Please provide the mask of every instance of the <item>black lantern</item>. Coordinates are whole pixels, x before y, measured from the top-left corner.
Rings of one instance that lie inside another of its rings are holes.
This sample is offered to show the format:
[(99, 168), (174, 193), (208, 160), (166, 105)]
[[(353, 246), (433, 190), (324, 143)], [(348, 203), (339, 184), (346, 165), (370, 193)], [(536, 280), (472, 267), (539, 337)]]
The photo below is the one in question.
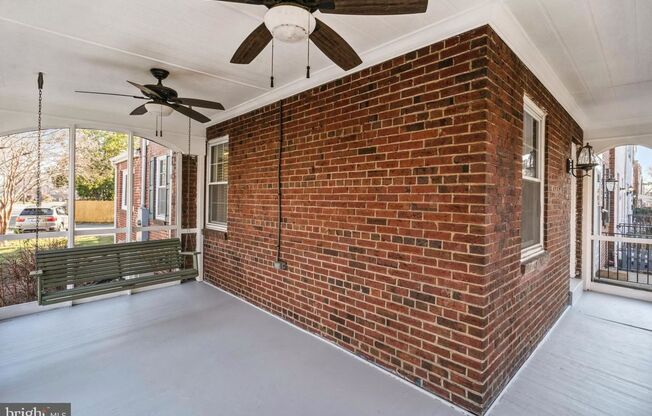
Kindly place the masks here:
[(613, 192), (616, 188), (617, 183), (618, 185), (618, 181), (616, 178), (610, 177), (605, 182), (606, 190), (610, 192)]
[[(577, 164), (571, 159), (567, 159), (567, 172), (572, 174), (574, 176), (580, 178), (589, 175), (590, 171), (597, 165), (594, 158), (593, 148), (588, 143), (579, 150), (577, 157)], [(577, 170), (579, 173), (575, 174)]]

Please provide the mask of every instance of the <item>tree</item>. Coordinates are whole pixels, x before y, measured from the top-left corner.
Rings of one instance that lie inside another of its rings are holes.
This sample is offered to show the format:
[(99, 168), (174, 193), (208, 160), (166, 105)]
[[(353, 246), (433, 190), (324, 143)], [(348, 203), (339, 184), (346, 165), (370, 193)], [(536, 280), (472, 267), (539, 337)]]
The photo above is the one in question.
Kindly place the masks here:
[[(92, 200), (114, 200), (114, 172), (111, 159), (126, 150), (127, 144), (127, 138), (125, 134), (99, 130), (78, 130), (76, 144), (76, 192), (79, 199)], [(67, 186), (68, 180), (68, 173), (55, 166), (52, 175), (54, 184)]]
[[(6, 234), (12, 211), (17, 201), (35, 198), (37, 179), (37, 132), (27, 132), (0, 137), (0, 235)], [(60, 130), (47, 130), (42, 133), (42, 167), (48, 168), (51, 163), (51, 156), (59, 148), (63, 137)], [(43, 175), (42, 185), (46, 185), (49, 179), (48, 175)], [(44, 193), (43, 198), (49, 196)]]

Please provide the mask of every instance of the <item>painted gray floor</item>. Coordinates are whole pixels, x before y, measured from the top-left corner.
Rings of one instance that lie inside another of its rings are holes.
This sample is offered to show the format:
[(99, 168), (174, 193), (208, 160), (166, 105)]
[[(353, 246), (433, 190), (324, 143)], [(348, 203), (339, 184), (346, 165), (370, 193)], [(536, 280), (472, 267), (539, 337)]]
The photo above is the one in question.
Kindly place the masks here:
[(513, 381), (491, 411), (491, 415), (498, 416), (549, 415), (553, 416), (582, 415), (590, 416), (611, 415), (617, 416), (652, 415), (652, 303), (587, 292), (581, 297), (577, 306), (567, 312), (554, 330)]
[(0, 321), (0, 402), (72, 402), (73, 415), (229, 415), (329, 416), (364, 415), (458, 415), (463, 414), (448, 405), (397, 380), (391, 376), (232, 297), (204, 284), (194, 282), (181, 285)]

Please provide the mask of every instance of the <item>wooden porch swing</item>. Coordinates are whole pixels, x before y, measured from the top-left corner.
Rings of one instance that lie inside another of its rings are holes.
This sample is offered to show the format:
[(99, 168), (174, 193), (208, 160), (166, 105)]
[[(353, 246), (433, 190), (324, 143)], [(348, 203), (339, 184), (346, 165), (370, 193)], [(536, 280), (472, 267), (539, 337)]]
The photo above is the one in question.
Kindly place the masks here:
[[(35, 240), (35, 270), (29, 274), (37, 277), (38, 305), (46, 305), (96, 296), (163, 283), (194, 278), (198, 276), (197, 252), (181, 252), (181, 240), (177, 238), (168, 239), (60, 249), (39, 251), (39, 231), (37, 226)], [(37, 208), (41, 207), (41, 130), (43, 74), (39, 72), (38, 81), (39, 96), (38, 115), (36, 201)], [(193, 256), (193, 268), (184, 268), (186, 256)], [(36, 209), (38, 225), (40, 211)], [(190, 120), (189, 122), (189, 147), (190, 145)]]

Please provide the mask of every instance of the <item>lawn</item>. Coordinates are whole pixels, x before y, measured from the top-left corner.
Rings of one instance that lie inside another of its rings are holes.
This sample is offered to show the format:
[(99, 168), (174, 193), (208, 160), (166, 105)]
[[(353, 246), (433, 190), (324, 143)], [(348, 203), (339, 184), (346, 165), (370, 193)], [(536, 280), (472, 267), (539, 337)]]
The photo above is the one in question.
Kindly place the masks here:
[[(105, 244), (114, 244), (114, 239), (112, 235), (107, 235), (105, 236), (80, 236), (75, 238), (75, 247), (82, 247)], [(0, 242), (0, 257), (8, 256), (17, 252), (21, 247), (25, 247), (26, 245), (33, 246), (35, 240), (32, 239), (28, 240), (18, 240), (14, 241)], [(44, 245), (55, 240), (48, 237), (47, 239), (43, 239)], [(66, 239), (56, 239), (62, 242)]]

